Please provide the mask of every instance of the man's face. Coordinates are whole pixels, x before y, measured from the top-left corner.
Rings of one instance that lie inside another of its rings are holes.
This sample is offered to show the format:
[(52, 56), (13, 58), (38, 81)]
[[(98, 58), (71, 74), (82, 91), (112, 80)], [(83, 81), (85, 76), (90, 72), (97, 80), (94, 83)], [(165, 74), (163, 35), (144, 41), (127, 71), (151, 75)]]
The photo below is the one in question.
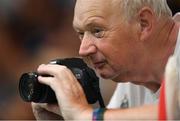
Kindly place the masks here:
[(125, 21), (125, 20), (121, 14), (121, 11), (118, 5), (109, 0), (77, 0), (73, 24), (75, 29), (79, 35), (81, 42), (79, 53), (81, 56), (88, 57), (96, 70), (101, 76), (101, 77), (106, 78), (113, 79), (114, 81), (127, 80), (133, 79), (134, 74), (133, 73), (135, 70), (137, 73), (136, 66), (137, 68), (139, 63), (138, 58), (140, 50), (139, 46), (136, 43), (138, 39), (136, 28), (137, 28), (136, 24), (132, 22), (131, 24)]

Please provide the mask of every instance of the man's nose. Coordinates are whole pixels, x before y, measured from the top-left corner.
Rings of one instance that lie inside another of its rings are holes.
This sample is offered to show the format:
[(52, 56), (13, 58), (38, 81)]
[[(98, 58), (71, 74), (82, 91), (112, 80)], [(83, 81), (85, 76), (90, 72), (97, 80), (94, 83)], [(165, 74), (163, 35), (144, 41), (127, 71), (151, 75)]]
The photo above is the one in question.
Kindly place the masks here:
[(81, 42), (80, 48), (79, 51), (79, 55), (82, 56), (88, 56), (95, 53), (97, 48), (96, 47), (93, 41), (93, 39), (87, 36), (84, 36)]

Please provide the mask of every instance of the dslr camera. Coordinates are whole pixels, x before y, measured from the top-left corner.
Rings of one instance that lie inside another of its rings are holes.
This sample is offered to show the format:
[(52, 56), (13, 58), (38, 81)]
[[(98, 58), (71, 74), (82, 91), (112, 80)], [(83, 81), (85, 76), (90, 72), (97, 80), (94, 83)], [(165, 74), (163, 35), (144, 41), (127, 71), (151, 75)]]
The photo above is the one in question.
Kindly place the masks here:
[[(56, 64), (63, 65), (70, 69), (82, 87), (86, 96), (86, 98), (89, 104), (93, 104), (97, 102), (98, 100), (101, 107), (105, 107), (104, 104), (100, 91), (99, 84), (99, 78), (98, 78), (93, 70), (94, 69), (89, 68), (85, 62), (82, 59), (78, 58), (66, 58), (64, 59), (58, 59), (50, 61), (50, 64)], [(29, 72), (21, 75), (19, 83), (19, 92), (22, 99), (27, 102), (46, 103), (57, 103), (56, 97), (54, 91), (48, 86), (40, 83), (39, 84), (37, 76), (41, 75), (36, 72)], [(44, 74), (40, 76), (53, 76), (51, 75)]]

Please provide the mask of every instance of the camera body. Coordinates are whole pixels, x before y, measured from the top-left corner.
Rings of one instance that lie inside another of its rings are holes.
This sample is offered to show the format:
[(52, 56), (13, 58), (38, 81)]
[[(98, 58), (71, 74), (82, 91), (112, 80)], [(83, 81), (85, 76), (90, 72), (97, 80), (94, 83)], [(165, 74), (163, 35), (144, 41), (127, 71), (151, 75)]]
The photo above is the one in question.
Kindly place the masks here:
[[(75, 76), (85, 92), (86, 98), (89, 104), (93, 104), (100, 99), (98, 98), (101, 97), (100, 93), (99, 82), (99, 78), (98, 78), (93, 70), (87, 66), (87, 65), (82, 59), (78, 58), (66, 58), (64, 59), (57, 59), (50, 62), (51, 64), (55, 64), (64, 65), (72, 71), (72, 72)], [(19, 82), (19, 89), (20, 95), (23, 100), (27, 102), (46, 103), (57, 103), (56, 97), (54, 92), (49, 86), (39, 83), (37, 77), (40, 75), (36, 72), (28, 72), (30, 73), (26, 73), (22, 74), (22, 75)], [(50, 76), (52, 75), (48, 75), (45, 74), (40, 76)]]

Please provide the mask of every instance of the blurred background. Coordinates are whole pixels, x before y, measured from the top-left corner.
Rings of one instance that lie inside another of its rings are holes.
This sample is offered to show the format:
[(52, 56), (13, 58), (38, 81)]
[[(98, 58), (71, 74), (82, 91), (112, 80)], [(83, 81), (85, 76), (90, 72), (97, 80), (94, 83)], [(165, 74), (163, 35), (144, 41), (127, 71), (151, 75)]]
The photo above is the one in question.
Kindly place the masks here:
[[(34, 119), (31, 108), (30, 103), (23, 102), (21, 98), (19, 97), (18, 86), (20, 75), (25, 72), (36, 71), (39, 64), (44, 63), (48, 63), (51, 59), (70, 57), (78, 56), (78, 50), (80, 42), (73, 29), (72, 26), (74, 4), (74, 0), (0, 0), (0, 110), (0, 120), (11, 119)], [(103, 94), (107, 103), (115, 85), (115, 84), (109, 81), (109, 84), (112, 85), (112, 91), (108, 91)], [(107, 89), (106, 85), (102, 85), (103, 89)]]
[(167, 2), (172, 11), (173, 15), (178, 12), (180, 12), (180, 0), (167, 0)]
[[(43, 63), (47, 63), (51, 60), (57, 58), (61, 58), (78, 56), (78, 50), (80, 42), (77, 37), (72, 27), (73, 12), (74, 6), (74, 0), (0, 0), (0, 110), (0, 120), (12, 119), (15, 120), (26, 119), (30, 120), (34, 119), (31, 108), (30, 103), (23, 102), (19, 96), (18, 88), (19, 78), (22, 73), (31, 71), (35, 71), (39, 64)], [(101, 88), (106, 105), (116, 85), (116, 84), (108, 80), (103, 80), (107, 83), (102, 83), (101, 79)], [(179, 11), (179, 5), (180, 0), (168, 0), (174, 13)]]

